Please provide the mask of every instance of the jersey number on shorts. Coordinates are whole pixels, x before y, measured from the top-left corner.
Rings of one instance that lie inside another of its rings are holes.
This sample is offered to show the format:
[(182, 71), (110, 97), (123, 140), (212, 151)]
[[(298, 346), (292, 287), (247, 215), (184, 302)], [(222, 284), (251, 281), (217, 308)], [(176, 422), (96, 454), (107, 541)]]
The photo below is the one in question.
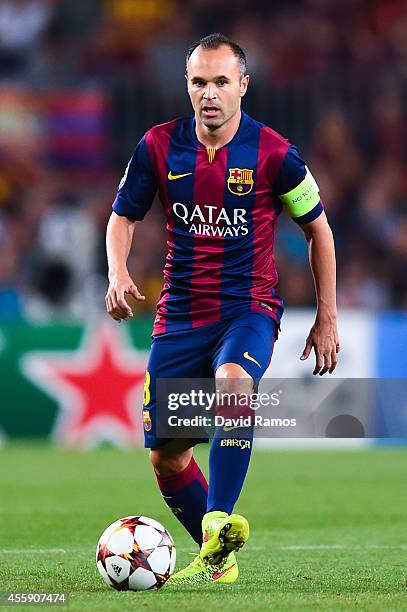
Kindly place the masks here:
[(149, 403), (151, 398), (150, 389), (150, 383), (151, 379), (150, 374), (148, 370), (146, 370), (145, 380), (144, 385), (144, 406), (147, 406)]

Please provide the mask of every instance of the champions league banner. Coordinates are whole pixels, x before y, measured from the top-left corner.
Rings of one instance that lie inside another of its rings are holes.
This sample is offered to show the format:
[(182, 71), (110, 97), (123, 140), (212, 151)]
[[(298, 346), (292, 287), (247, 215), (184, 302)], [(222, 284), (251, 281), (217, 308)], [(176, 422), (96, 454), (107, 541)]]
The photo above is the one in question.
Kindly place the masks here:
[(3, 443), (8, 439), (19, 438), (49, 439), (59, 444), (89, 447), (105, 442), (124, 447), (142, 443), (143, 436), (141, 411), (150, 333), (152, 321), (139, 319), (135, 325), (116, 326), (105, 318), (88, 325), (76, 324), (31, 325), (22, 323), (0, 326), (0, 430)]
[[(146, 368), (152, 323), (150, 319), (117, 325), (103, 318), (89, 325), (79, 324), (34, 325), (27, 323), (0, 325), (0, 445), (14, 438), (48, 439), (60, 444), (83, 447), (106, 443), (127, 447), (143, 443), (143, 429), (153, 427), (151, 407), (144, 404), (147, 388)], [(262, 446), (302, 444), (305, 440), (309, 447), (324, 440), (329, 446), (336, 439), (345, 446), (348, 437), (366, 444), (407, 444), (407, 316), (387, 314), (379, 316), (357, 312), (340, 313), (341, 358), (334, 376), (329, 379), (312, 377), (312, 355), (306, 363), (299, 360), (307, 330), (313, 322), (313, 312), (295, 311), (284, 314), (281, 335), (276, 345), (271, 364), (259, 386), (258, 396), (251, 399), (258, 443)], [(171, 437), (187, 434), (191, 424), (179, 423), (182, 411), (191, 410), (192, 397), (186, 398), (192, 387), (191, 381), (167, 381), (157, 383), (157, 399), (162, 418), (157, 426), (171, 416)], [(247, 405), (238, 406), (238, 414), (223, 414), (229, 421), (215, 420), (216, 396), (213, 381), (205, 381), (200, 390), (208, 394), (208, 400), (197, 395), (190, 418), (201, 417), (194, 422), (202, 437), (211, 436), (216, 427), (226, 427), (238, 439), (238, 424), (229, 419), (247, 418)], [(162, 395), (165, 391), (167, 395), (164, 404)]]

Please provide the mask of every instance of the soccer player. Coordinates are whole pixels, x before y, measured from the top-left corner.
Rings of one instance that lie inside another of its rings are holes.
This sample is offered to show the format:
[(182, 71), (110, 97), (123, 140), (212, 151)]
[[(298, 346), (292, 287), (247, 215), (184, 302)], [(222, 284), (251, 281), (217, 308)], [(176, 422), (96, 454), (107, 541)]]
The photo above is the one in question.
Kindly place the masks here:
[(156, 431), (156, 381), (161, 378), (215, 378), (216, 386), (222, 393), (252, 393), (270, 363), (283, 309), (282, 301), (275, 290), (278, 280), (273, 253), (273, 244), (278, 215), (284, 208), (301, 227), (309, 244), (310, 263), (314, 279), (317, 302), (316, 320), (309, 333), (301, 359), (307, 359), (313, 349), (317, 358), (313, 374), (332, 373), (336, 366), (339, 344), (336, 319), (335, 258), (333, 239), (314, 178), (302, 159), (297, 148), (276, 132), (242, 112), (240, 103), (249, 85), (245, 55), (241, 47), (217, 32), (201, 39), (187, 53), (186, 79), (194, 115), (152, 127), (139, 141), (120, 184), (107, 231), (107, 250), (110, 282), (106, 298), (107, 313), (117, 321), (130, 319), (132, 312), (125, 299), (125, 292), (137, 300), (145, 300), (126, 268), (135, 223), (141, 221), (151, 206), (157, 190), (166, 215), (168, 252), (164, 269), (164, 283), (155, 318), (151, 351), (147, 368), (143, 417), (146, 444), (163, 498), (200, 547), (200, 552), (190, 565), (173, 576), (171, 582), (192, 583), (209, 582), (232, 583), (237, 579), (238, 569), (234, 553), (248, 540), (249, 522), (233, 510), (242, 488), (251, 455), (253, 431), (251, 427), (241, 428), (239, 435), (229, 427), (217, 427), (210, 448), (208, 485), (193, 456), (193, 445), (204, 440), (159, 438)]

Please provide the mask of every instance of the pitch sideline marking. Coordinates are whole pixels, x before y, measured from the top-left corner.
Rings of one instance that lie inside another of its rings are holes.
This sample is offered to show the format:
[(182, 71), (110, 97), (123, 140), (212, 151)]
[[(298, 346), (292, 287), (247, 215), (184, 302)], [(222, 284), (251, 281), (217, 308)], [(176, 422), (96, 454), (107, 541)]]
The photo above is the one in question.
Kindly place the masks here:
[[(295, 545), (273, 546), (268, 547), (264, 546), (250, 546), (250, 550), (257, 551), (272, 550), (279, 551), (293, 551), (302, 550), (306, 551), (319, 550), (347, 550), (392, 549), (407, 550), (407, 544), (389, 545), (374, 544), (360, 545), (322, 544), (320, 545)], [(1, 548), (0, 554), (61, 554), (87, 552), (87, 549), (81, 548), (70, 548), (66, 549), (60, 548), (19, 548), (9, 549)], [(190, 552), (191, 548), (179, 547), (176, 549), (181, 552)]]

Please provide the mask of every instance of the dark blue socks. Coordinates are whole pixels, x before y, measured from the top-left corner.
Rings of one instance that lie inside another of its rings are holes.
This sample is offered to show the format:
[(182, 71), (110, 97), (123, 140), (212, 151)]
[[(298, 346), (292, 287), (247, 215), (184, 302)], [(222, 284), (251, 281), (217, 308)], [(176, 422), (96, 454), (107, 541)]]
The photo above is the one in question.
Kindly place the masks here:
[(211, 445), (209, 459), (209, 486), (207, 511), (219, 510), (231, 514), (242, 489), (250, 459), (253, 441), (253, 427), (241, 428), (235, 431), (225, 432), (222, 427), (218, 427)]
[(174, 514), (187, 530), (195, 541), (200, 545), (202, 544), (202, 529), (201, 525), (202, 519), (206, 511), (208, 486), (205, 478), (198, 466), (193, 457), (186, 468), (180, 472), (167, 476), (162, 476), (156, 472), (156, 478), (164, 500)]

